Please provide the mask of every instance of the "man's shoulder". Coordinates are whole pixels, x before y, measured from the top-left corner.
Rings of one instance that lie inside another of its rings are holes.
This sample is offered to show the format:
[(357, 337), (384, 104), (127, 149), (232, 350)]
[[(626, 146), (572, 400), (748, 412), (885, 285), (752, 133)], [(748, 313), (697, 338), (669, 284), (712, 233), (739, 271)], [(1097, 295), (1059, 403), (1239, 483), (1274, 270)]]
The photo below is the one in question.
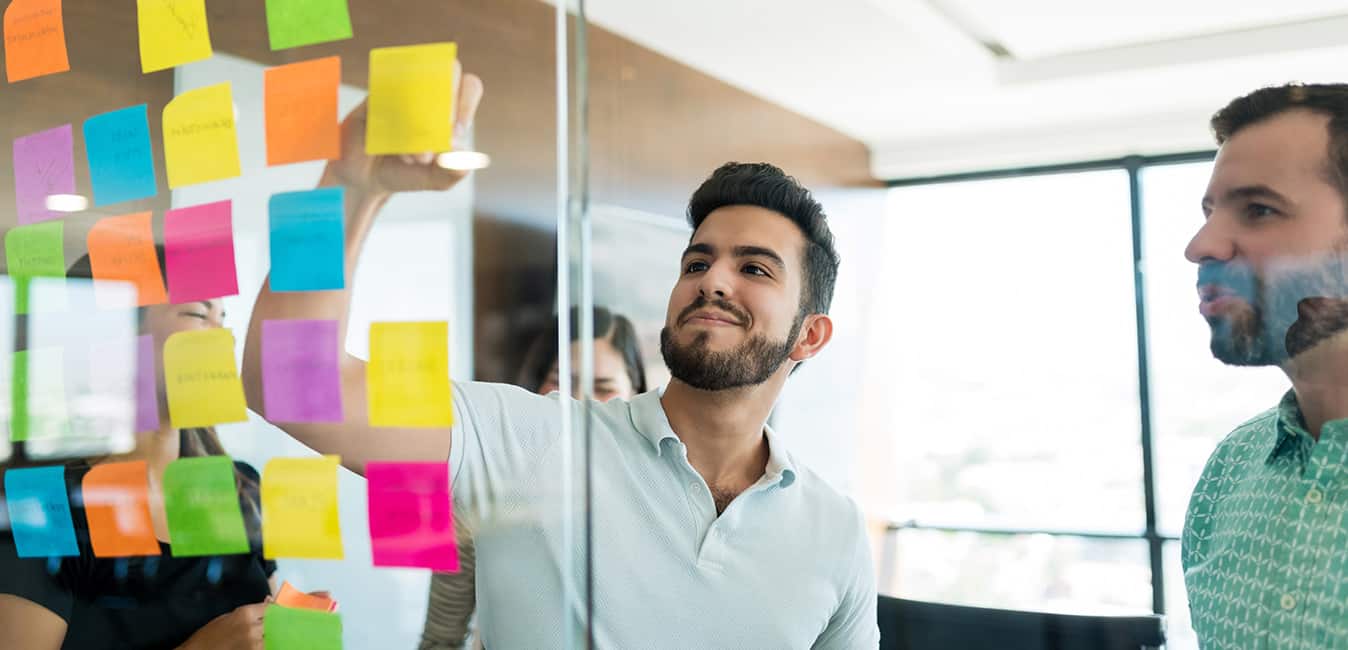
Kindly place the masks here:
[(799, 489), (806, 512), (817, 521), (826, 521), (835, 526), (847, 526), (859, 529), (864, 528), (864, 516), (860, 507), (854, 499), (837, 488), (808, 466), (793, 457), (791, 459), (795, 476), (791, 488)]
[(1219, 441), (1212, 456), (1213, 460), (1234, 460), (1259, 450), (1267, 450), (1273, 436), (1276, 436), (1279, 413), (1279, 408), (1273, 407), (1247, 420), (1236, 427)]

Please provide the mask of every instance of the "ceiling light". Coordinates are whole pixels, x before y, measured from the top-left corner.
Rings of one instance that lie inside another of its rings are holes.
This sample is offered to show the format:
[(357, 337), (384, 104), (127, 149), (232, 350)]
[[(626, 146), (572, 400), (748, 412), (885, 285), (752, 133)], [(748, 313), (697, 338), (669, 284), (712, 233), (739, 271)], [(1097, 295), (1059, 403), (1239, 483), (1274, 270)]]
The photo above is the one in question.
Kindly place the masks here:
[(486, 154), (474, 151), (451, 151), (439, 155), (436, 159), (436, 164), (441, 168), (460, 171), (469, 171), (483, 169), (490, 165), (490, 157)]
[(45, 202), (46, 209), (50, 211), (71, 213), (83, 211), (87, 209), (89, 203), (87, 198), (81, 195), (73, 194), (54, 194), (46, 197)]

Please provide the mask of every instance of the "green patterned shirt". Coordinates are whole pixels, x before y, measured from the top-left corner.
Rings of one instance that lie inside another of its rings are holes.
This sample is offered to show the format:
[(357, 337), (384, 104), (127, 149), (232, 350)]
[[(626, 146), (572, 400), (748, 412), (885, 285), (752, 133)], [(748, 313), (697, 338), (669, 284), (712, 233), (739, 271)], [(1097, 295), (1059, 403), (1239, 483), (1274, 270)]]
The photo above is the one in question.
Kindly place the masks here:
[(1294, 393), (1289, 391), (1279, 406), (1240, 426), (1220, 443), (1209, 460), (1191, 498), (1182, 543), (1182, 559), (1193, 625), (1204, 650), (1311, 650), (1348, 649), (1348, 474), (1348, 419), (1325, 424), (1318, 444), (1307, 430)]

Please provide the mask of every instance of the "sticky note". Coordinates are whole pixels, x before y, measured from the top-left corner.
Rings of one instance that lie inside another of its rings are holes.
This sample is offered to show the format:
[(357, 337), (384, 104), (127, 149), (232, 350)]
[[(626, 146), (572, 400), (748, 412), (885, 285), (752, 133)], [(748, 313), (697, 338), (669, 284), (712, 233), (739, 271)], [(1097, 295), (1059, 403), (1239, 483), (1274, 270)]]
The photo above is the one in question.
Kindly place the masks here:
[(62, 217), (65, 213), (48, 210), (46, 206), (48, 196), (58, 194), (74, 194), (76, 190), (74, 175), (73, 148), (73, 133), (71, 125), (66, 125), (14, 139), (12, 148), (18, 224), (29, 224)]
[(7, 78), (10, 83), (69, 70), (61, 0), (13, 0), (4, 13), (4, 32)]
[(456, 43), (437, 43), (433, 44), (372, 49), (370, 53), (367, 129), (367, 154), (404, 154), (447, 151), (451, 149)]
[(270, 49), (277, 50), (350, 38), (353, 34), (347, 0), (266, 0), (266, 10)]
[(369, 521), (374, 566), (426, 568), (442, 572), (459, 571), (459, 565), (452, 510), (452, 498), (447, 463), (387, 463), (373, 462), (366, 465)]
[(336, 455), (316, 458), (276, 458), (269, 461), (264, 468), (261, 487), (264, 557), (269, 558), (343, 559), (343, 550), (338, 510), (337, 472), (341, 460)]
[(166, 388), (171, 424), (177, 428), (206, 427), (224, 423), (245, 421), (247, 417), (242, 384), (236, 367), (233, 334), (222, 327), (178, 332), (171, 335), (164, 344), (163, 359)]
[(367, 392), (369, 421), (372, 426), (403, 427), (425, 427), (452, 426), (453, 418), (448, 362), (447, 322), (375, 322), (370, 327), (370, 358), (367, 368)]
[(227, 82), (181, 93), (168, 103), (162, 112), (165, 156), (169, 188), (174, 189), (193, 184), (238, 177), (241, 171), (231, 84)]
[(158, 431), (161, 425), (159, 413), (156, 355), (153, 337), (149, 335), (137, 336), (136, 409), (135, 432), (140, 433)]
[(345, 285), (344, 240), (344, 190), (341, 186), (272, 195), (269, 204), (271, 270), (269, 282), (272, 291), (310, 291), (343, 289)]
[(233, 461), (228, 456), (183, 457), (169, 464), (164, 473), (163, 486), (164, 505), (170, 533), (171, 554), (175, 557), (186, 557), (248, 553), (250, 549), (239, 502)]
[(343, 413), (338, 355), (341, 351), (336, 320), (266, 320), (262, 326), (262, 352), (264, 405), (267, 418), (273, 422), (343, 422)]
[(13, 408), (11, 420), (11, 439), (16, 442), (61, 437), (69, 432), (69, 420), (65, 380), (65, 351), (59, 347), (40, 347), (14, 352), (12, 361), (13, 379), (11, 385)]
[(143, 74), (158, 71), (211, 57), (212, 51), (204, 0), (137, 0), (137, 9), (141, 63)]
[(263, 635), (266, 650), (342, 650), (342, 620), (339, 614), (287, 607), (276, 605), (270, 605), (264, 614)]
[(18, 557), (66, 557), (79, 555), (65, 479), (65, 468), (61, 466), (12, 469), (5, 472), (4, 482), (8, 513)]
[(329, 57), (270, 68), (264, 70), (264, 100), (267, 164), (276, 165), (313, 160), (340, 158), (340, 126), (338, 116), (338, 92), (341, 74), (340, 57)]
[(90, 117), (84, 122), (83, 131), (95, 206), (99, 206), (156, 196), (158, 190), (148, 120), (147, 106), (142, 104)]
[[(92, 272), (95, 279), (129, 282), (136, 288), (138, 307), (167, 302), (167, 295), (156, 249), (152, 227), (152, 212), (143, 212), (134, 214), (100, 219), (89, 231), (87, 241)], [(118, 304), (104, 298), (99, 293), (100, 304)]]
[(287, 581), (283, 581), (275, 597), (274, 602), (279, 605), (285, 607), (315, 610), (315, 611), (330, 612), (336, 611), (337, 602), (331, 598), (305, 593), (294, 587)]
[[(33, 286), (28, 280), (35, 277), (56, 278), (55, 284), (63, 284), (66, 267), (64, 253), (64, 224), (61, 220), (14, 227), (5, 234), (5, 246), (8, 274), (16, 278), (16, 309), (21, 315), (29, 312)], [(60, 298), (53, 298), (52, 303), (60, 302)], [(59, 291), (54, 285), (52, 290)]]
[(232, 202), (227, 200), (166, 211), (164, 228), (169, 299), (172, 305), (236, 295), (238, 290), (232, 231)]
[(82, 492), (92, 548), (96, 557), (124, 557), (161, 555), (160, 546), (154, 532), (149, 505), (148, 490), (149, 486), (147, 463), (143, 461), (99, 464), (88, 471), (83, 479)]

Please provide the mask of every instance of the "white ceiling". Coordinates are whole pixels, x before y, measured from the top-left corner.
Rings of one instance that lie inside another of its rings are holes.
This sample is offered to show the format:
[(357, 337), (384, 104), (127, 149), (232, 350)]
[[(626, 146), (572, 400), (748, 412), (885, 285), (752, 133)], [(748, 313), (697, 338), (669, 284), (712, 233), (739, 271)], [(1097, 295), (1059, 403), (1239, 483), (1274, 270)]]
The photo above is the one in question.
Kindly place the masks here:
[[(870, 146), (876, 177), (893, 178), (1211, 147), (1206, 125), (1208, 116), (1231, 98), (1262, 85), (1292, 81), (1348, 81), (1348, 0), (1281, 0), (1277, 3), (1230, 0), (686, 0), (676, 3), (652, 0), (585, 0), (590, 21), (683, 63), (856, 137)], [(998, 46), (1009, 55), (993, 55)]]

